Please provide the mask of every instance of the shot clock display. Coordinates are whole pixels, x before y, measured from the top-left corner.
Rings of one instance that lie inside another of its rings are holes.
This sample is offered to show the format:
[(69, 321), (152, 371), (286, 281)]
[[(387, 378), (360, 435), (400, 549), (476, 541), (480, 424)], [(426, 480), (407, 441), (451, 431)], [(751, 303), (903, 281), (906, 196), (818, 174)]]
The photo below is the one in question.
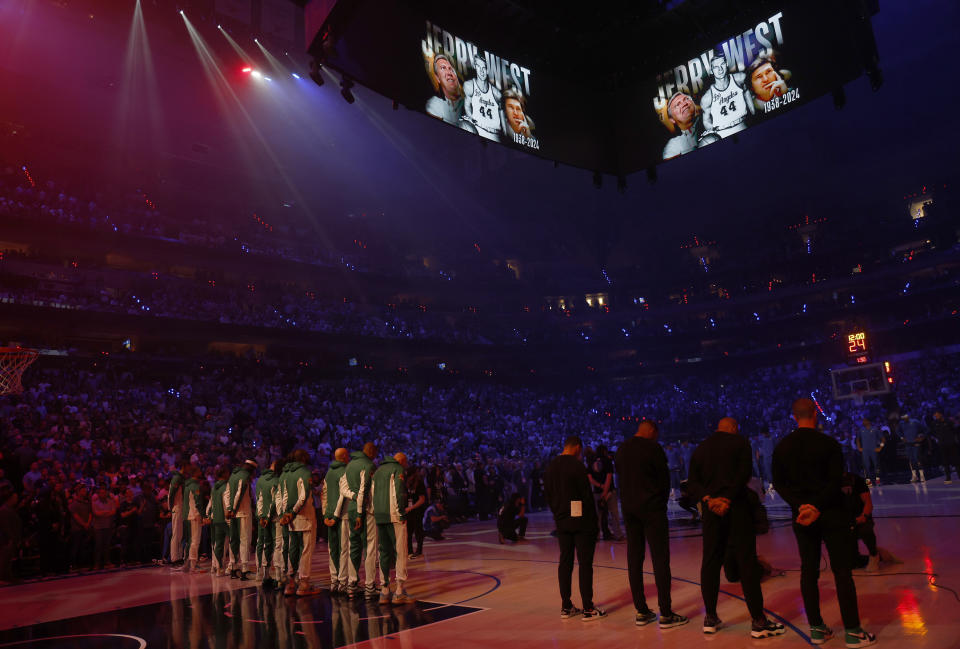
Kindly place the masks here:
[(848, 333), (845, 338), (846, 351), (849, 358), (854, 362), (858, 364), (864, 364), (869, 362), (870, 347), (868, 343), (868, 337), (865, 331), (861, 330)]

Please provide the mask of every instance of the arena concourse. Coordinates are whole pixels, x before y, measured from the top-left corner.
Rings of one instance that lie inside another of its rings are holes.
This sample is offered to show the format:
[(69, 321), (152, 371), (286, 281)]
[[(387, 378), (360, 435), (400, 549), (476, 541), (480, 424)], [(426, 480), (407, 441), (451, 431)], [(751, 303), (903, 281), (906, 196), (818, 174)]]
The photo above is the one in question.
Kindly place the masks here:
[(873, 646), (950, 649), (960, 646), (960, 568), (953, 543), (960, 533), (960, 215), (956, 136), (931, 137), (928, 109), (907, 98), (918, 85), (939, 83), (931, 63), (949, 56), (959, 7), (941, 0), (878, 7), (866, 0), (740, 3), (646, 0), (589, 10), (511, 0), (449, 6), (401, 2), (21, 0), (0, 10), (0, 358), (0, 649), (510, 647)]

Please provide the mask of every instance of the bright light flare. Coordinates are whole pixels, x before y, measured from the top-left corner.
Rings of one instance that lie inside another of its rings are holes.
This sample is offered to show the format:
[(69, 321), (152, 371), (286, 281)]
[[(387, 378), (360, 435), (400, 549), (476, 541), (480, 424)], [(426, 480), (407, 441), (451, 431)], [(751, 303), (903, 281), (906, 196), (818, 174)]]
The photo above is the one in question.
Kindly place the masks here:
[(249, 67), (245, 67), (240, 70), (244, 73), (249, 73), (253, 72), (253, 71), (252, 67), (247, 66)]
[(294, 73), (292, 73), (291, 76), (296, 79), (301, 79), (301, 78), (298, 74)]
[(258, 71), (257, 70), (253, 70), (252, 72), (251, 70), (251, 76), (258, 79), (262, 78), (263, 75)]

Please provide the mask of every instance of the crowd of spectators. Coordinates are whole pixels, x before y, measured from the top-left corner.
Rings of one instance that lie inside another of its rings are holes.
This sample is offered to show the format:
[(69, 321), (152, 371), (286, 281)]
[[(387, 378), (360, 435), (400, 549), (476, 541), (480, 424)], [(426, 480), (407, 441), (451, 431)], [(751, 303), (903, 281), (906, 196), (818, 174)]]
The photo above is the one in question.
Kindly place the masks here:
[[(892, 440), (901, 412), (925, 422), (938, 410), (957, 423), (960, 389), (952, 356), (898, 363), (896, 397), (859, 403), (832, 399), (826, 371), (811, 364), (757, 370), (737, 375), (660, 377), (636, 381), (561, 388), (503, 386), (491, 383), (456, 382), (439, 385), (357, 379), (333, 382), (313, 380), (297, 368), (271, 368), (242, 362), (161, 368), (117, 362), (41, 361), (28, 372), (24, 394), (0, 398), (0, 534), (9, 546), (17, 521), (23, 531), (16, 545), (0, 551), (13, 553), (20, 575), (39, 575), (160, 558), (163, 548), (163, 531), (168, 515), (164, 490), (171, 469), (186, 460), (201, 468), (209, 478), (215, 470), (253, 456), (262, 467), (294, 448), (309, 448), (319, 480), (335, 447), (357, 449), (369, 440), (388, 453), (404, 451), (423, 478), (429, 502), (443, 501), (449, 521), (492, 517), (513, 493), (521, 494), (532, 511), (544, 507), (540, 471), (567, 435), (578, 434), (593, 448), (615, 449), (642, 417), (657, 420), (669, 452), (694, 443), (712, 431), (721, 415), (738, 417), (743, 433), (754, 438), (769, 430), (776, 438), (792, 428), (787, 406), (797, 397), (813, 395), (822, 409), (825, 429), (843, 442), (855, 467), (854, 438), (864, 415), (888, 422)], [(935, 464), (935, 448), (931, 444), (928, 464)]]

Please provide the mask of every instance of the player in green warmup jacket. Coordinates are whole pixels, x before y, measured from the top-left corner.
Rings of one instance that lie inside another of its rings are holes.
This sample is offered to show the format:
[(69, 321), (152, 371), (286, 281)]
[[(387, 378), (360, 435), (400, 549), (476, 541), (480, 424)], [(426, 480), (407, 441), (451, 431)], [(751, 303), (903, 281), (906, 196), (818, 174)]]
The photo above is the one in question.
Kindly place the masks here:
[(225, 513), (227, 483), (230, 475), (228, 467), (222, 467), (217, 470), (216, 481), (211, 492), (211, 496), (206, 509), (206, 523), (211, 525), (210, 533), (212, 550), (212, 571), (215, 576), (227, 575), (223, 561), (225, 541), (229, 532), (229, 526), (226, 520)]
[(407, 497), (404, 478), (404, 469), (407, 464), (407, 457), (402, 453), (398, 453), (393, 457), (386, 457), (373, 475), (372, 495), (379, 542), (381, 583), (380, 604), (391, 604), (390, 579), (391, 569), (395, 568), (397, 585), (391, 601), (395, 604), (404, 604), (411, 601), (404, 587), (407, 577), (407, 533), (405, 516), (407, 511)]
[(349, 553), (349, 534), (348, 523), (343, 520), (346, 507), (340, 491), (340, 481), (344, 477), (349, 459), (349, 454), (346, 448), (338, 448), (323, 480), (321, 491), (321, 504), (323, 519), (327, 532), (329, 555), (329, 568), (331, 583), (331, 595), (337, 596), (347, 594)]
[(264, 586), (269, 588), (275, 585), (270, 576), (270, 568), (273, 562), (277, 514), (274, 500), (275, 492), (278, 487), (280, 476), (275, 472), (279, 462), (275, 461), (270, 466), (259, 478), (256, 485), (256, 516), (259, 526), (256, 545), (256, 558), (259, 578)]

